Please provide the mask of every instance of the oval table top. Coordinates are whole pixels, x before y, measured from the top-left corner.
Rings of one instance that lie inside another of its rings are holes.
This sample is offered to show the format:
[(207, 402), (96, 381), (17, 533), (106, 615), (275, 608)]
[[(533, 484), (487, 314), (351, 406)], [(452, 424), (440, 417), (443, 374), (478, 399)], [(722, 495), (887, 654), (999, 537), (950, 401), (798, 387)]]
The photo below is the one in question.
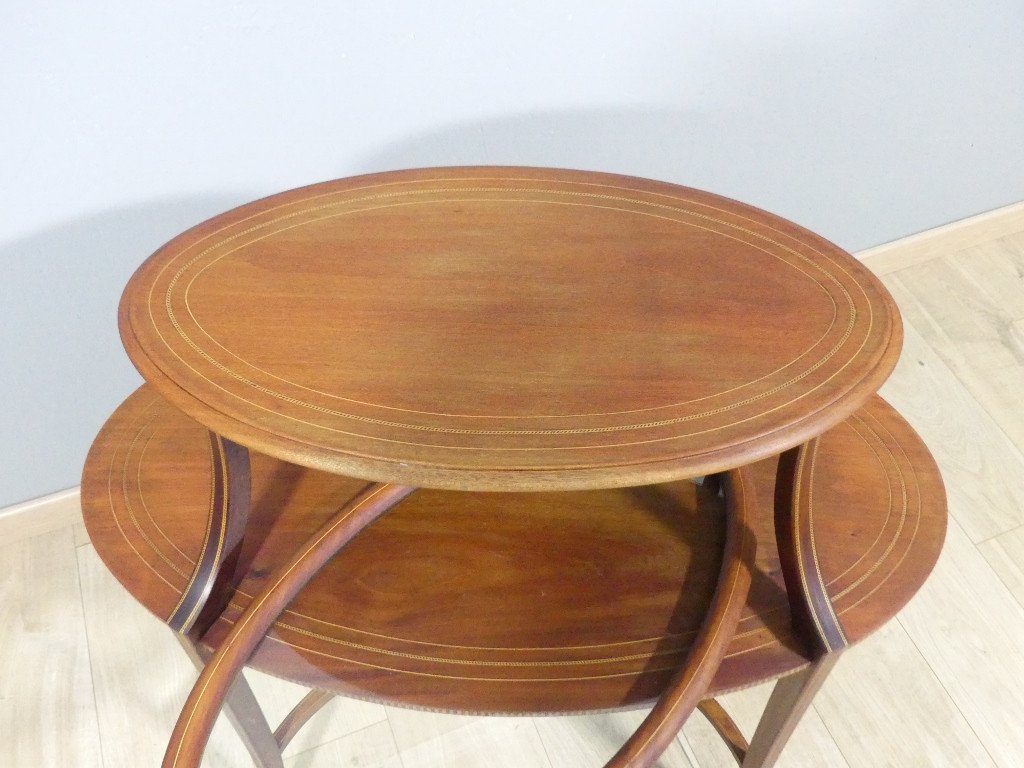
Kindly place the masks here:
[(119, 321), (125, 347), (140, 372), (172, 403), (211, 429), (256, 450), (297, 464), (370, 480), (463, 490), (528, 490), (614, 487), (668, 481), (743, 465), (806, 441), (847, 417), (876, 390), (894, 366), (902, 340), (898, 311), (878, 279), (840, 248), (779, 217), (711, 194), (660, 182), (590, 172), (520, 168), (444, 168), (387, 173), (328, 182), (272, 196), (213, 218), (172, 240), (141, 265), (123, 293)]
[[(643, 704), (659, 696), (691, 648), (717, 584), (724, 536), (724, 500), (690, 481), (632, 488), (530, 493), (465, 493), (431, 489), (417, 491), (365, 530), (326, 565), (279, 618), (249, 663), (260, 670), (304, 684), (388, 703), (469, 712), (547, 712), (609, 709)], [(935, 564), (945, 535), (946, 507), (941, 478), (927, 449), (906, 422), (879, 398), (875, 398), (824, 436), (802, 470), (808, 480), (804, 506), (823, 579), (846, 637), (852, 644), (868, 636), (905, 606)], [(205, 430), (145, 385), (118, 408), (98, 436), (87, 459), (82, 486), (83, 515), (92, 543), (108, 568), (135, 598), (163, 621), (173, 613), (201, 555), (210, 507), (210, 444)], [(223, 614), (202, 639), (214, 648), (292, 553), (366, 483), (253, 454), (252, 461), (253, 505), (242, 554), (244, 576)], [(768, 459), (744, 469), (756, 514), (757, 551), (747, 605), (708, 695), (754, 684), (796, 671), (810, 662), (792, 625), (771, 516), (776, 460)]]

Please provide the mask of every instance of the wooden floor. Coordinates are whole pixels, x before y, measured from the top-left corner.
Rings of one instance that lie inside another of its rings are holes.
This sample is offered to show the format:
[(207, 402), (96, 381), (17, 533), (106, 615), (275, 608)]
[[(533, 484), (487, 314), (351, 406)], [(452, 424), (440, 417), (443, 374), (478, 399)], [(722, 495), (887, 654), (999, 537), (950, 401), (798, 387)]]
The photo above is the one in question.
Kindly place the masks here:
[[(909, 244), (906, 254), (890, 253), (876, 263), (904, 312), (907, 339), (899, 368), (882, 392), (913, 424), (934, 452), (948, 486), (951, 517), (945, 550), (929, 583), (895, 621), (843, 658), (784, 753), (779, 765), (849, 768), (1022, 766), (1024, 751), (1024, 305), (1024, 228), (1019, 232), (943, 250)], [(0, 767), (68, 766), (122, 768), (158, 765), (172, 724), (195, 675), (167, 628), (132, 602), (99, 561), (79, 524), (0, 544)], [(349, 701), (336, 701), (311, 722), (287, 750), (289, 768), (324, 766), (408, 768), (579, 768), (602, 765), (642, 717), (642, 713), (570, 718), (469, 718), (408, 711)], [(736, 765), (704, 721), (695, 715), (659, 765), (668, 768), (714, 768)], [(273, 722), (301, 696), (301, 688), (247, 672)], [(205, 766), (246, 766), (245, 754), (229, 727), (221, 723), (213, 735)], [(764, 687), (729, 696), (724, 703), (749, 735), (769, 691)]]

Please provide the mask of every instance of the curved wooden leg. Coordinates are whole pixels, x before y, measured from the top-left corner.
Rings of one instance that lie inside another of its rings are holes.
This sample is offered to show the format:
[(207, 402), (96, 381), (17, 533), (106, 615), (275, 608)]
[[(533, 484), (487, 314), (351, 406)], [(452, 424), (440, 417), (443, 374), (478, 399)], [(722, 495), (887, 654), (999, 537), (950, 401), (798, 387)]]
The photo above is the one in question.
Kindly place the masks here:
[[(283, 768), (282, 750), (283, 746), (272, 732), (263, 712), (243, 675), (238, 675), (231, 686), (224, 703), (223, 711), (245, 746), (257, 768)], [(197, 668), (201, 672), (212, 654), (198, 646), (188, 637), (178, 634), (176, 636), (187, 654)]]
[(216, 618), (226, 605), (239, 576), (235, 568), (240, 552), (243, 535), (251, 504), (249, 455), (247, 449), (210, 431), (209, 435), (212, 457), (212, 485), (210, 509), (205, 539), (189, 582), (167, 621), (175, 631), (198, 638)]
[(749, 746), (745, 738), (737, 725), (716, 699), (707, 699), (698, 704), (698, 709), (713, 727), (729, 748), (738, 763), (742, 764)]
[(841, 654), (837, 652), (826, 654), (807, 668), (777, 681), (741, 764), (743, 768), (769, 768), (774, 765), (792, 733)]
[(847, 639), (834, 609), (818, 564), (813, 529), (811, 495), (811, 481), (819, 440), (814, 439), (803, 445), (786, 451), (779, 458), (775, 492), (775, 528), (780, 562), (785, 580), (794, 627), (808, 645), (811, 658), (816, 660), (825, 654), (840, 651), (848, 646)]
[(282, 751), (308, 720), (328, 703), (335, 698), (335, 694), (328, 691), (314, 689), (307, 693), (285, 717), (274, 732), (273, 736)]
[(257, 594), (205, 667), (183, 708), (172, 734), (162, 765), (166, 768), (181, 768), (198, 766), (218, 712), (236, 676), (274, 622), (295, 596), (331, 558), (360, 531), (416, 489), (409, 486), (372, 483), (318, 530), (298, 552), (276, 572), (266, 589)]
[(752, 493), (736, 475), (730, 474), (724, 479), (727, 504), (728, 530), (718, 585), (699, 634), (690, 650), (687, 661), (637, 730), (604, 768), (646, 768), (654, 763), (671, 742), (709, 687), (725, 653), (746, 602), (756, 544), (744, 514)]

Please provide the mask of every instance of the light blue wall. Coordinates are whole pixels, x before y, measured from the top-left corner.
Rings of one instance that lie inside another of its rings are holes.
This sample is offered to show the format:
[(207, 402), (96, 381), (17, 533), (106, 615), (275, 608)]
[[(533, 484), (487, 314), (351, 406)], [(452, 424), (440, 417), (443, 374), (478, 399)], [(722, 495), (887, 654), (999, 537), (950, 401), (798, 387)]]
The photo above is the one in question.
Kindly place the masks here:
[(633, 2), (380, 2), (376, 3), (184, 2), (27, 3), (16, 0), (0, 5), (0, 328), (0, 506), (75, 485), (88, 444), (108, 413), (139, 382), (117, 339), (115, 309), (121, 287), (136, 265), (163, 241), (195, 222), (248, 199), (312, 181), (395, 167), (465, 163), (528, 164), (591, 168), (666, 179), (740, 198), (797, 221), (854, 250), (1024, 199), (1024, 2), (862, 0), (844, 3), (792, 0), (773, 3)]

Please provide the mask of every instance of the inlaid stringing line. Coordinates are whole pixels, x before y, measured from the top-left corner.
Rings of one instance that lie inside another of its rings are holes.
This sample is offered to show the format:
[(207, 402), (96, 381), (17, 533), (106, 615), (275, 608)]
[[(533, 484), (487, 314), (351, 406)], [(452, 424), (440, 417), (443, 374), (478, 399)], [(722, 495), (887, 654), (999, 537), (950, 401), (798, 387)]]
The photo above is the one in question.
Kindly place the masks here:
[[(223, 243), (218, 243), (195, 256), (178, 271), (171, 280), (166, 291), (164, 304), (167, 315), (178, 334), (192, 349), (214, 366), (250, 387), (254, 388), (276, 398), (332, 415), (383, 424), (387, 426), (395, 426), (413, 429), (426, 429), (432, 431), (439, 431), (474, 434), (570, 434), (579, 432), (598, 431), (609, 431), (619, 429), (641, 429), (649, 425), (643, 424), (609, 428), (595, 428), (587, 430), (464, 430), (435, 428), (391, 422), (335, 411), (294, 398), (289, 397), (268, 388), (255, 383), (215, 359), (184, 332), (176, 316), (171, 302), (171, 298), (178, 280), (191, 266), (212, 251), (220, 247)], [(767, 240), (771, 244), (783, 249), (824, 273), (844, 295), (851, 310), (846, 332), (837, 344), (824, 357), (801, 374), (774, 389), (743, 401), (731, 405), (726, 408), (720, 408), (698, 416), (712, 415), (771, 395), (778, 391), (807, 376), (830, 359), (845, 343), (852, 331), (856, 316), (856, 312), (852, 298), (846, 289), (836, 278), (801, 254), (769, 239), (760, 234), (740, 229), (748, 234)], [(777, 254), (757, 245), (728, 234), (670, 217), (634, 210), (559, 201), (535, 200), (516, 198), (508, 200), (492, 200), (492, 202), (527, 202), (551, 204), (572, 205), (582, 207), (604, 208), (666, 220), (700, 229), (704, 229), (720, 236), (735, 240), (764, 253), (803, 273), (814, 282), (819, 285), (833, 303), (833, 324), (836, 316), (834, 300), (822, 284), (809, 274), (792, 263), (785, 260)], [(208, 338), (219, 344), (205, 331), (191, 312), (188, 302), (188, 289), (201, 273), (223, 258), (260, 240), (268, 238), (288, 229), (306, 226), (310, 223), (340, 216), (351, 215), (377, 209), (404, 206), (421, 205), (436, 201), (415, 201), (351, 210), (347, 210), (305, 221), (266, 233), (259, 237), (248, 241), (218, 255), (201, 268), (192, 278), (185, 291), (185, 299), (187, 307), (194, 323)], [(365, 403), (337, 396), (338, 399), (384, 409), (407, 411), (409, 410), (371, 403)], [(447, 199), (439, 202), (479, 202), (479, 198)], [(649, 409), (639, 409), (635, 412), (675, 407), (688, 401), (682, 403), (670, 404)], [(611, 415), (618, 413), (627, 413), (635, 411), (586, 414), (590, 416)], [(260, 228), (255, 227), (245, 232), (239, 233), (229, 238), (225, 242)], [(704, 218), (711, 218), (690, 212), (683, 212), (688, 215)], [(794, 364), (805, 352), (779, 370)], [(728, 226), (736, 226), (714, 219), (709, 220)], [(319, 206), (304, 212), (316, 210), (334, 206)], [(434, 414), (436, 415), (467, 416), (462, 414)], [(749, 382), (734, 389), (739, 389), (755, 382)], [(580, 196), (583, 193), (562, 193)], [(655, 422), (653, 426), (660, 426), (662, 422)], [(256, 370), (261, 370), (250, 364), (245, 363)], [(766, 376), (769, 377), (779, 372), (775, 371)], [(259, 226), (269, 226), (274, 221)], [(718, 396), (723, 393), (718, 393), (709, 397)], [(820, 343), (820, 339), (811, 348)], [(507, 190), (492, 190), (497, 192)], [(151, 321), (153, 320), (151, 307)], [(695, 402), (705, 398), (698, 398)], [(828, 330), (823, 337), (828, 335)], [(293, 382), (286, 382), (293, 385)], [(658, 206), (664, 208), (668, 206)]]
[[(343, 430), (338, 430), (325, 427), (323, 425), (315, 424), (307, 422), (303, 422), (301, 419), (297, 419), (293, 417), (287, 417), (291, 420), (295, 421), (299, 423), (305, 423), (310, 426), (317, 427), (324, 429), (328, 429), (331, 431), (342, 433), (347, 433)], [(822, 254), (815, 249), (809, 245), (803, 242), (803, 245), (812, 251), (818, 253), (824, 257), (831, 262), (835, 263), (834, 259), (824, 254)], [(581, 448), (602, 447), (615, 447), (613, 446), (581, 446)], [(297, 204), (302, 201), (297, 201), (299, 202), (286, 204), (287, 205), (292, 205)], [(658, 442), (661, 440), (655, 440), (653, 441), (642, 441), (645, 442)], [(844, 268), (840, 267), (841, 270), (848, 273), (848, 271)], [(799, 254), (797, 254), (800, 258), (807, 259)], [(863, 286), (857, 286), (861, 288), (861, 292), (863, 293)], [(397, 442), (401, 443), (402, 441), (387, 441), (390, 442)], [(161, 269), (161, 273), (166, 268), (166, 264), (165, 267)], [(667, 439), (678, 439), (676, 438), (664, 438)], [(509, 450), (507, 449), (495, 449), (498, 450)], [(197, 375), (203, 376), (197, 372), (196, 371)], [(702, 434), (700, 433), (690, 433), (693, 434)], [(523, 449), (526, 450), (535, 450), (533, 449)], [(861, 349), (864, 345), (862, 342)], [(803, 241), (795, 241), (799, 243)], [(572, 446), (568, 449), (572, 450)], [(792, 236), (787, 235), (788, 238)], [(263, 408), (263, 410), (269, 410), (264, 408)], [(374, 439), (380, 439), (378, 438), (371, 438)], [(775, 408), (770, 410), (776, 410)], [(556, 448), (551, 450), (557, 450)], [(259, 405), (255, 407), (260, 407)], [(217, 388), (224, 389), (219, 387)], [(175, 257), (175, 259), (177, 258), (179, 257)], [(845, 365), (842, 367), (846, 367)], [(207, 377), (203, 377), (204, 379)], [(224, 390), (225, 392), (228, 390)], [(152, 293), (152, 287), (151, 290)], [(869, 307), (870, 310), (870, 304)], [(865, 341), (866, 344), (866, 338)], [(796, 238), (791, 238), (794, 239)], [(869, 315), (870, 317), (870, 312)], [(514, 450), (516, 449), (511, 449)], [(180, 360), (180, 356), (179, 357)]]
[[(911, 550), (912, 544), (915, 540), (920, 529), (921, 521), (922, 501), (920, 493), (920, 489), (915, 482), (917, 504), (916, 513), (914, 517), (914, 527), (903, 553), (890, 570), (888, 574), (871, 589), (859, 596), (857, 600), (848, 605), (849, 610), (861, 603), (881, 587), (891, 574), (897, 570)], [(882, 442), (891, 453), (890, 443), (897, 447), (904, 460), (902, 465), (909, 468), (910, 472), (906, 475), (900, 470), (901, 481), (907, 476), (913, 480), (916, 476), (913, 469), (914, 465), (905, 451), (901, 443), (897, 442), (887, 427), (877, 419), (873, 419), (881, 430), (889, 436), (889, 442)], [(899, 465), (894, 456), (893, 461)]]
[[(338, 411), (285, 395), (265, 386), (256, 383), (218, 361), (184, 332), (172, 307), (172, 294), (177, 280), (191, 262), (172, 278), (165, 295), (165, 310), (176, 332), (191, 349), (210, 364), (248, 387), (268, 395), (273, 398), (329, 415), (370, 423), (407, 429), (455, 434), (492, 435), (521, 435), (578, 434), (635, 430), (662, 426), (705, 417), (728, 411), (770, 396), (805, 378), (830, 360), (846, 342), (852, 333), (856, 318), (856, 310), (851, 312), (844, 334), (834, 347), (823, 357), (803, 372), (769, 390), (725, 406), (689, 416), (632, 425), (623, 425), (587, 428), (567, 429), (505, 430), (487, 430), (463, 428), (447, 428), (390, 421)], [(263, 235), (232, 250), (222, 254), (205, 266), (204, 270), (228, 255), (259, 240), (278, 234), (280, 230)], [(691, 401), (646, 409), (639, 409), (637, 411), (585, 414), (589, 416), (615, 415), (619, 413), (640, 412), (675, 407)], [(339, 397), (339, 399), (379, 408), (403, 411), (408, 410), (394, 407), (362, 402)], [(366, 208), (355, 211), (345, 211), (316, 219), (313, 221), (364, 212)], [(776, 258), (780, 257), (757, 246), (735, 238), (731, 238), (764, 252)], [(166, 348), (183, 360), (164, 340), (162, 334), (154, 325), (154, 328), (164, 342)], [(248, 404), (254, 404), (240, 395), (232, 393), (235, 397)], [(852, 301), (842, 285), (835, 281), (846, 294), (848, 302), (852, 307)], [(667, 218), (641, 212), (632, 212), (641, 215), (653, 216), (657, 218)], [(203, 333), (211, 338), (202, 328), (193, 316), (192, 319)], [(795, 363), (799, 357), (779, 369), (780, 371)], [(292, 228), (302, 226), (310, 222), (302, 222), (288, 228)], [(204, 252), (193, 258), (193, 262), (207, 254)], [(733, 389), (740, 389), (755, 382), (749, 382)], [(767, 378), (779, 371), (775, 371), (762, 378)], [(829, 295), (829, 298), (835, 308), (834, 299)], [(580, 205), (572, 203), (558, 203), (565, 205)], [(401, 205), (415, 205), (420, 203), (406, 203)], [(198, 375), (202, 376), (197, 370), (189, 366)], [(463, 202), (471, 202), (475, 200), (470, 198)], [(708, 397), (718, 397), (721, 392)], [(534, 416), (525, 418), (545, 418)], [(504, 418), (499, 415), (491, 418)], [(721, 233), (716, 233), (728, 237), (732, 237)], [(811, 348), (821, 342), (819, 340)], [(834, 311), (833, 322), (836, 316)]]
[[(207, 575), (204, 591), (208, 592), (215, 582), (219, 572), (223, 549), (227, 534), (228, 524), (230, 486), (230, 478), (228, 465), (222, 440), (218, 435), (214, 440), (217, 448), (216, 458), (220, 461), (214, 461), (213, 447), (211, 442), (211, 473), (215, 489), (218, 477), (222, 477), (224, 481), (221, 494), (220, 519), (216, 548), (213, 559), (213, 567)], [(194, 605), (186, 620), (182, 626), (189, 629), (206, 602), (204, 599)], [(191, 582), (186, 588), (184, 594), (188, 594), (192, 586)], [(214, 491), (211, 491), (211, 523), (212, 521), (212, 504)], [(193, 574), (193, 581), (198, 575), (198, 566)], [(202, 552), (197, 563), (203, 563)], [(205, 539), (203, 549), (205, 553), (207, 543)]]
[[(185, 305), (189, 316), (200, 332), (228, 354), (254, 370), (292, 386), (334, 399), (384, 410), (393, 410), (408, 413), (464, 418), (504, 418), (517, 419), (570, 418), (582, 416), (601, 416), (618, 415), (664, 409), (721, 396), (756, 383), (777, 374), (808, 354), (830, 333), (837, 317), (835, 301), (824, 286), (809, 273), (793, 263), (784, 260), (777, 254), (755, 244), (720, 231), (675, 218), (635, 210), (569, 202), (518, 198), (502, 199), (486, 199), (490, 202), (524, 202), (606, 209), (661, 219), (710, 232), (754, 248), (798, 271), (820, 287), (833, 304), (833, 317), (829, 326), (819, 339), (806, 350), (782, 367), (756, 379), (726, 390), (691, 400), (647, 408), (603, 413), (598, 412), (583, 414), (550, 414), (526, 416), (487, 415), (443, 413), (409, 409), (357, 400), (314, 389), (283, 378), (259, 368), (230, 351), (205, 330), (192, 311), (189, 301), (189, 293), (192, 285), (201, 274), (220, 260), (243, 248), (287, 230), (304, 226), (314, 222), (376, 210), (407, 206), (424, 205), (435, 202), (480, 202), (481, 198), (453, 198), (440, 201), (415, 201), (343, 211), (297, 223), (265, 234), (218, 255), (195, 273), (186, 286), (185, 293)], [(165, 295), (165, 309), (175, 329), (188, 345), (212, 364), (246, 384), (282, 399), (287, 399), (284, 395), (252, 383), (241, 374), (220, 363), (204, 350), (182, 330), (171, 305), (171, 295), (179, 277), (201, 258), (222, 245), (218, 243), (194, 257), (173, 276)], [(354, 418), (350, 413), (332, 411), (294, 398), (295, 403), (334, 414)], [(807, 375), (829, 358), (830, 354), (802, 376)], [(829, 275), (833, 282), (846, 292), (839, 282)], [(851, 297), (846, 293), (847, 302), (852, 306)], [(845, 340), (845, 336), (835, 348), (841, 347)], [(694, 216), (700, 215), (687, 211), (682, 212)], [(820, 272), (829, 273), (815, 265)], [(166, 347), (166, 341), (157, 329)], [(806, 257), (795, 254), (807, 261)], [(251, 228), (248, 233), (258, 228)], [(769, 240), (772, 244), (782, 246)]]
[[(685, 693), (692, 689), (697, 673), (715, 649), (715, 642), (722, 631), (723, 622), (718, 622), (714, 627), (713, 635), (707, 644), (701, 657), (693, 667), (688, 666), (693, 675), (679, 691), (676, 699), (669, 708), (663, 721), (669, 718), (683, 702)], [(733, 572), (729, 585), (729, 593), (722, 604), (728, 606), (732, 603), (741, 568)], [(645, 749), (661, 728), (655, 728), (647, 737), (640, 746), (641, 750)], [(723, 652), (722, 659), (726, 656)], [(737, 535), (743, 535), (739, 531)]]
[[(498, 651), (514, 650), (529, 651), (566, 650), (580, 650), (657, 642), (668, 639), (681, 639), (694, 635), (696, 630), (680, 633), (667, 634), (662, 636), (612, 643), (571, 646), (557, 646), (522, 648), (453, 645), (453, 644), (432, 643), (371, 632), (326, 621), (299, 613), (290, 609), (286, 609), (285, 613), (301, 619), (325, 625), (342, 631), (371, 636), (386, 640), (409, 644), (448, 648), (457, 650)], [(357, 644), (337, 638), (332, 637), (280, 621), (275, 623), (276, 627), (318, 639), (342, 645), (353, 645), (357, 647), (372, 648), (363, 644)], [(855, 603), (840, 610), (839, 615), (843, 614), (873, 592), (888, 580), (892, 573), (896, 571), (903, 557), (894, 565), (878, 585)], [(739, 639), (765, 632), (764, 625), (741, 633), (737, 633), (736, 638)], [(855, 585), (839, 593), (835, 598), (844, 597), (853, 591)], [(757, 616), (749, 615), (741, 619), (741, 624), (756, 620)], [(135, 550), (140, 559), (159, 577), (158, 572)], [(243, 611), (245, 606), (233, 601), (232, 605), (236, 610)], [(878, 437), (877, 433), (868, 425), (858, 418), (868, 431)], [(252, 596), (239, 589), (237, 594), (251, 600)], [(423, 657), (441, 662), (450, 660), (443, 657)], [(872, 574), (880, 565), (884, 558), (877, 561), (871, 568)], [(891, 552), (895, 545), (895, 538), (885, 552)], [(764, 616), (777, 614), (780, 609), (773, 609)], [(826, 586), (831, 586), (839, 579), (831, 579)], [(855, 431), (857, 435), (870, 447), (870, 443)], [(914, 540), (917, 530), (916, 526), (909, 542)], [(772, 644), (770, 642), (756, 647), (752, 650)], [(895, 440), (890, 433), (890, 439)], [(122, 529), (122, 535), (127, 539)], [(891, 514), (891, 509), (886, 518)], [(910, 542), (907, 549), (909, 552)]]
[[(792, 535), (792, 544), (794, 548), (796, 564), (800, 578), (805, 606), (818, 632), (819, 637), (828, 652), (834, 650), (831, 646), (817, 612), (809, 602), (809, 598), (811, 594), (808, 577), (803, 565), (803, 557), (800, 530), (800, 512), (801, 508), (800, 497), (803, 486), (803, 478), (805, 465), (802, 456), (798, 456), (795, 476), (793, 482), (793, 493), (791, 503), (791, 510), (793, 530)], [(824, 598), (828, 600), (827, 590)], [(812, 440), (812, 445), (816, 444)]]
[[(152, 550), (158, 553), (167, 564), (176, 572), (184, 576), (182, 570), (170, 561), (157, 547), (143, 528), (135, 513), (130, 497), (129, 486), (129, 462), (138, 442), (155, 421), (158, 416), (151, 416), (145, 424), (134, 437), (126, 449), (125, 460), (121, 476), (121, 491), (125, 508), (134, 527), (139, 535)], [(152, 439), (153, 435), (151, 433), (148, 439)], [(165, 535), (161, 529), (161, 535)]]
[(216, 478), (214, 469), (216, 465), (213, 455), (213, 447), (211, 443), (210, 448), (211, 462), (209, 507), (207, 517), (207, 525), (200, 551), (187, 582), (176, 604), (168, 616), (168, 621), (174, 616), (181, 607), (198, 575), (199, 568), (204, 559), (208, 547), (213, 526), (216, 483)]
[[(807, 261), (807, 257), (805, 257), (801, 254), (794, 252), (793, 252), (797, 257)], [(763, 239), (768, 239), (763, 237), (765, 236), (758, 234), (760, 233), (752, 233), (755, 234), (757, 236), (762, 238)], [(732, 225), (727, 222), (721, 222), (728, 226), (732, 226), (735, 227), (735, 225)], [(205, 254), (199, 254), (201, 255), (196, 257), (191, 261), (194, 261), (199, 258)], [(693, 214), (692, 212), (688, 212), (686, 212), (691, 214), (689, 215), (700, 215), (698, 214)], [(841, 290), (844, 290), (845, 293), (845, 288), (840, 285)], [(564, 193), (567, 194), (581, 194), (579, 193)], [(293, 215), (300, 215), (298, 214), (303, 212), (299, 212), (295, 214), (290, 214)], [(785, 247), (780, 244), (775, 243), (781, 247)], [(819, 269), (821, 269), (820, 266), (816, 265), (815, 266)], [(777, 258), (779, 258), (774, 254), (770, 254)], [(651, 205), (650, 203), (649, 203), (644, 203), (642, 204)], [(834, 282), (835, 280), (835, 278), (831, 278), (833, 279)], [(775, 242), (769, 240), (769, 242)], [(186, 269), (187, 267), (189, 265), (186, 265)], [(676, 221), (674, 218), (673, 221)], [(267, 225), (263, 225), (261, 226), (265, 226)], [(554, 191), (551, 192), (554, 193)], [(849, 301), (849, 296), (848, 299)]]
[[(156, 571), (142, 554), (128, 535), (121, 523), (116, 511), (118, 507), (115, 501), (114, 490), (116, 486), (115, 479), (115, 466), (118, 452), (115, 447), (111, 452), (111, 458), (107, 475), (107, 496), (110, 510), (115, 524), (122, 537), (131, 549), (146, 566), (162, 581), (171, 589), (175, 590), (174, 586), (161, 574)], [(128, 424), (129, 427), (139, 421), (153, 404), (160, 401), (160, 397), (153, 397), (141, 410), (140, 414)]]
[[(887, 496), (886, 517), (879, 528), (874, 540), (870, 545), (864, 548), (861, 554), (854, 562), (828, 582), (827, 586), (831, 588), (841, 581), (849, 572), (854, 570), (861, 562), (867, 559), (881, 540), (891, 518), (893, 506), (892, 485), (889, 468), (884, 465), (878, 452), (867, 438), (866, 439), (856, 424), (863, 426), (863, 422), (857, 412), (847, 420), (846, 424), (872, 451), (878, 463), (882, 468), (885, 480)], [(876, 441), (880, 438), (874, 435)]]
[(836, 614), (833, 604), (833, 600), (825, 583), (819, 560), (813, 522), (814, 506), (813, 500), (815, 469), (816, 460), (820, 443), (816, 438), (811, 444), (809, 475), (810, 481), (807, 488), (807, 513), (808, 535), (815, 570), (814, 577), (820, 586), (828, 612), (844, 644), (848, 643), (843, 627)]
[[(840, 616), (845, 613), (857, 604), (881, 587), (883, 583), (889, 579), (892, 573), (895, 573), (905, 557), (910, 548), (908, 544), (908, 547), (895, 565), (889, 571), (883, 579), (869, 591), (864, 594), (857, 602), (846, 605), (839, 611)], [(172, 586), (154, 569), (150, 566), (148, 562), (134, 545), (124, 529), (120, 524), (115, 515), (115, 522), (123, 538), (128, 545), (145, 565), (149, 567), (158, 578), (170, 587)], [(869, 430), (868, 431), (878, 435), (878, 430), (884, 431), (889, 437), (889, 441), (883, 441), (883, 445), (889, 451), (888, 443), (896, 440), (892, 436), (891, 432), (882, 424), (872, 416), (872, 420), (878, 425), (874, 429), (864, 422), (864, 426)], [(108, 472), (110, 479), (108, 483), (108, 496), (113, 493), (114, 484), (113, 480), (114, 466), (117, 451), (112, 454), (111, 463)], [(914, 528), (910, 535), (910, 542), (915, 539), (920, 526), (920, 515), (916, 515)], [(753, 651), (770, 644), (770, 642), (753, 648), (740, 650), (729, 654), (730, 657)], [(900, 451), (908, 463), (909, 461), (901, 445), (897, 442)], [(146, 406), (147, 410), (155, 402), (160, 398), (153, 398)], [(111, 510), (115, 510), (118, 506), (114, 504), (112, 496), (110, 499)], [(146, 424), (140, 428), (140, 432), (145, 430)], [(746, 637), (752, 633), (743, 633)], [(283, 626), (279, 623), (274, 626)], [(240, 609), (242, 606), (235, 606)], [(891, 552), (892, 547), (888, 548)], [(329, 656), (329, 654), (320, 654)], [(136, 417), (136, 421), (140, 420)], [(153, 542), (149, 542), (151, 546)], [(395, 639), (401, 640), (399, 637)], [(354, 661), (351, 663), (359, 663)], [(763, 629), (758, 631), (763, 632)]]
[[(888, 469), (885, 473), (889, 492), (889, 511), (886, 517), (885, 526), (890, 521), (894, 507), (892, 493), (891, 477), (896, 477), (900, 486), (899, 518), (895, 531), (890, 538), (886, 547), (882, 553), (858, 578), (834, 595), (833, 600), (837, 601), (843, 597), (869, 578), (880, 567), (880, 563), (887, 561), (901, 535), (905, 525), (908, 511), (908, 505), (906, 483), (903, 474), (903, 469), (897, 462), (895, 457), (887, 446), (879, 440), (888, 455)], [(872, 443), (866, 440), (864, 441), (880, 463), (884, 465), (883, 458)], [(858, 416), (855, 421), (866, 427), (865, 421)], [(880, 531), (876, 541), (872, 543), (871, 548), (880, 540), (882, 531)], [(837, 582), (845, 572), (832, 581)]]
[[(388, 486), (382, 485), (357, 502), (353, 507), (336, 520), (313, 541), (307, 544), (302, 554), (295, 557), (290, 566), (279, 575), (275, 583), (266, 590), (255, 604), (250, 603), (248, 611), (239, 622), (234, 625), (232, 632), (239, 632), (258, 614), (259, 610), (276, 589), (288, 576), (319, 544), (359, 510), (386, 490)], [(178, 743), (178, 749), (172, 762), (176, 765), (184, 739), (199, 710), (197, 705), (191, 709), (182, 730), (182, 737)], [(205, 668), (204, 673), (208, 672), (212, 676), (223, 661), (224, 656), (215, 656)], [(199, 692), (199, 700), (212, 682), (208, 678)]]
[[(151, 512), (148, 507), (142, 489), (142, 469), (145, 462), (145, 455), (156, 434), (155, 430), (146, 441), (140, 453), (136, 468), (136, 484), (138, 500), (150, 524), (160, 535), (167, 544), (184, 559), (191, 563), (190, 559), (170, 538), (159, 526), (154, 519)], [(168, 558), (164, 557), (165, 562), (173, 568), (175, 567)], [(182, 576), (186, 575), (182, 572)]]

